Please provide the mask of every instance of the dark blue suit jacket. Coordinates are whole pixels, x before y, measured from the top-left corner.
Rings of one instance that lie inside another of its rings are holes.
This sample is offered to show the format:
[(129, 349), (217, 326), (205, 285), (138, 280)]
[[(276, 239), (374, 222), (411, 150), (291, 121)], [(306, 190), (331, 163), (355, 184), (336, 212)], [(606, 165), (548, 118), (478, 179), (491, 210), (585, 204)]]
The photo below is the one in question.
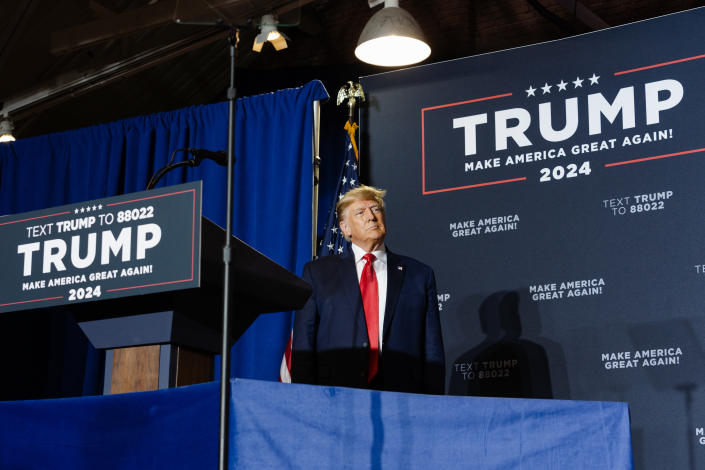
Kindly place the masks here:
[[(302, 277), (313, 286), (313, 293), (303, 308), (296, 312), (292, 348), (292, 380), (296, 382), (364, 388), (368, 386), (367, 376), (369, 341), (353, 254), (345, 256), (327, 256), (305, 264)], [(442, 342), (434, 273), (430, 267), (411, 258), (394, 254), (387, 249), (387, 293), (383, 331), (383, 343), (379, 374), (373, 383), (380, 389), (393, 391), (442, 394), (444, 390), (444, 350)]]

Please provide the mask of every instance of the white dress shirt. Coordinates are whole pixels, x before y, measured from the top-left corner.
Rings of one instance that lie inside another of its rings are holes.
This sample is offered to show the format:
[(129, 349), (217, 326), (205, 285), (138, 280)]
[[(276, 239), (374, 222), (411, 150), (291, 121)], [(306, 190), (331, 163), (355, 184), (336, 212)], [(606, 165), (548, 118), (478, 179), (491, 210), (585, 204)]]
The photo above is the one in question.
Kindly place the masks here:
[[(385, 245), (383, 243), (378, 250), (372, 252), (376, 259), (373, 263), (373, 266), (377, 280), (378, 288), (379, 306), (378, 310), (379, 316), (379, 325), (378, 329), (379, 335), (379, 351), (382, 351), (382, 342), (387, 289), (387, 257)], [(358, 282), (359, 283), (366, 261), (363, 257), (367, 252), (353, 243), (351, 244), (356, 266)]]

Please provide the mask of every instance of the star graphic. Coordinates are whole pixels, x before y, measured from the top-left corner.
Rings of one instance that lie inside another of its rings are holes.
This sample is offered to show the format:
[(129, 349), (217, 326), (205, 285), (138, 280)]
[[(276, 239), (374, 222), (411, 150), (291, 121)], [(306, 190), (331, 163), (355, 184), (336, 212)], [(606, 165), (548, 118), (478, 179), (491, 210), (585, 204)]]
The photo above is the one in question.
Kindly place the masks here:
[(338, 253), (342, 254), (343, 250), (343, 246), (339, 246), (341, 247), (338, 247)]
[(337, 227), (332, 227), (331, 229), (333, 233), (337, 233)]
[(78, 214), (79, 210), (77, 207), (74, 212), (76, 213), (74, 214)]
[(578, 78), (580, 77), (576, 77), (576, 81), (575, 79), (572, 83), (574, 84), (574, 88), (582, 87), (582, 82), (585, 80)]
[(353, 170), (356, 170), (357, 169), (357, 165), (355, 163), (353, 166)]
[(345, 162), (345, 166), (349, 166), (348, 167), (350, 166), (350, 162), (349, 160)]
[(328, 251), (333, 251), (334, 247), (333, 243), (329, 243), (327, 246), (327, 248), (330, 250)]
[(353, 186), (355, 186), (355, 179), (351, 179), (350, 181), (350, 185)]
[(550, 89), (553, 87), (545, 83), (546, 84), (542, 87), (541, 88), (543, 92), (543, 94), (550, 94)]
[(344, 176), (343, 175), (342, 182), (344, 185), (347, 181), (347, 178)]
[(339, 200), (343, 198), (343, 194), (339, 194), (338, 198)]
[(527, 94), (527, 97), (531, 96), (535, 96), (535, 91), (537, 90), (530, 85), (530, 87), (526, 90), (525, 90)]
[(99, 204), (98, 207), (99, 210), (101, 210), (103, 206), (101, 205), (103, 204)]
[(566, 88), (567, 82), (565, 82), (562, 80), (557, 84), (558, 88), (558, 91), (566, 91)]
[(93, 211), (96, 211), (97, 209), (98, 208), (94, 205), (92, 208)]
[(83, 213), (85, 212), (83, 211), (85, 211), (83, 207), (81, 207), (80, 212)]
[(89, 206), (86, 207), (86, 212), (90, 212), (91, 211), (91, 207)]
[(593, 73), (592, 77), (589, 77), (590, 83), (590, 85), (598, 84), (598, 81), (600, 77)]

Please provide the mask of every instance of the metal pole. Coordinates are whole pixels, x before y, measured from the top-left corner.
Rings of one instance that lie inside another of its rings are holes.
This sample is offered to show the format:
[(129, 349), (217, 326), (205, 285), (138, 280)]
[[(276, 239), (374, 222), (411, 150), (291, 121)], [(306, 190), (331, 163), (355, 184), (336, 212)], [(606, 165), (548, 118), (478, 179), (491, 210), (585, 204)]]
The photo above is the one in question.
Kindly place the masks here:
[(225, 246), (223, 250), (224, 275), (223, 296), (222, 329), (220, 408), (219, 448), (219, 470), (226, 470), (228, 461), (229, 408), (230, 394), (230, 343), (229, 313), (230, 303), (230, 266), (232, 262), (231, 255), (232, 215), (234, 144), (234, 110), (236, 93), (234, 84), (235, 70), (235, 53), (239, 40), (239, 29), (230, 32), (229, 38), (230, 46), (230, 85), (227, 92), (228, 106), (228, 147), (226, 235)]
[(313, 101), (313, 179), (312, 224), (312, 259), (316, 258), (317, 248), (317, 224), (318, 204), (319, 182), (319, 169), (321, 160), (319, 154), (320, 128), (320, 100)]

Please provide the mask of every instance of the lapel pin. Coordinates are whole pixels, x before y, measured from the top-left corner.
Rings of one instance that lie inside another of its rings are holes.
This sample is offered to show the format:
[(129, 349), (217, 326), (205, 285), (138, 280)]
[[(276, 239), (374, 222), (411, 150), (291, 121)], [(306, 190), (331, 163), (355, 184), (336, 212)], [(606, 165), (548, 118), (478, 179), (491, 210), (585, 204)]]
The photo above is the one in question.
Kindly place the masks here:
[(401, 271), (403, 271), (403, 266), (397, 266), (397, 269)]

